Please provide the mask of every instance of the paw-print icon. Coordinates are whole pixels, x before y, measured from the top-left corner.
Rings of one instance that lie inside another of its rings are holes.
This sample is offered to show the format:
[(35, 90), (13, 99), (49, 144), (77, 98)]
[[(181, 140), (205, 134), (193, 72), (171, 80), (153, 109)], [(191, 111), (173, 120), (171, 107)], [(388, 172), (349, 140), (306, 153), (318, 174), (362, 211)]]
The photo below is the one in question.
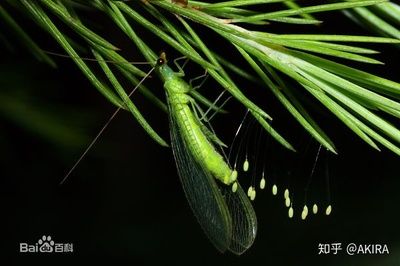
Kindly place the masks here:
[(54, 242), (55, 241), (51, 240), (51, 236), (45, 236), (45, 235), (38, 241), (39, 247), (39, 251), (42, 252), (50, 253), (53, 252)]

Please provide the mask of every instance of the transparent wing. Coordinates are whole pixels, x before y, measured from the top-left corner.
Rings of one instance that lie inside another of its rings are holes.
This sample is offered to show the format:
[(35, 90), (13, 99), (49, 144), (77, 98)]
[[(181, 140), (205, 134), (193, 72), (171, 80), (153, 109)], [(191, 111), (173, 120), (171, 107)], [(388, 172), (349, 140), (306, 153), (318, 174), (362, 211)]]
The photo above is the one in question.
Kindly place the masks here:
[[(232, 188), (217, 181), (218, 185), (230, 212), (232, 221), (232, 230), (233, 228), (229, 250), (232, 252), (239, 255), (246, 251), (250, 247), (251, 247), (255, 239), (257, 232), (257, 220), (255, 212), (249, 199), (239, 184), (236, 192), (232, 192)], [(201, 128), (210, 141), (216, 143), (219, 151), (223, 154), (223, 142), (219, 140), (210, 123), (206, 122), (207, 126), (200, 121), (198, 121), (201, 126)], [(200, 108), (199, 112), (204, 113), (198, 105), (194, 105), (193, 108)], [(214, 141), (216, 137), (217, 141)]]
[(232, 221), (232, 228), (233, 228), (230, 246), (229, 245), (229, 250), (234, 253), (239, 255), (246, 251), (250, 247), (251, 247), (255, 239), (257, 231), (257, 220), (256, 215), (251, 203), (243, 190), (238, 183), (237, 192), (232, 192), (231, 187), (223, 184), (219, 184), (220, 190), (224, 197), (226, 203), (230, 212)]
[(236, 254), (241, 254), (251, 246), (255, 239), (257, 228), (257, 220), (252, 205), (239, 185), (237, 191), (233, 193), (230, 186), (227, 186), (217, 181), (208, 170), (198, 163), (190, 152), (188, 145), (185, 140), (174, 115), (174, 112), (170, 110), (170, 122), (172, 147), (182, 185), (189, 203), (202, 228), (219, 251), (223, 252), (227, 249)]
[(173, 112), (170, 107), (170, 121), (171, 143), (178, 171), (179, 176), (189, 204), (202, 228), (208, 237), (218, 250), (222, 252), (226, 251), (230, 245), (233, 228), (229, 209), (214, 179), (208, 171), (198, 163), (190, 152), (188, 145), (182, 136), (182, 134)]

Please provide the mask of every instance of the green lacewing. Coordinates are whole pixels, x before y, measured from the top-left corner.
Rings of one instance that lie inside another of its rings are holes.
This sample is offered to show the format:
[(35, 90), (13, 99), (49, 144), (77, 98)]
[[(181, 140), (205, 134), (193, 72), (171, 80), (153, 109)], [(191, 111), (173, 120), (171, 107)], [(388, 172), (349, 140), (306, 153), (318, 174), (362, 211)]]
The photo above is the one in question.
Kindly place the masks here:
[(257, 230), (257, 219), (253, 208), (248, 198), (236, 180), (237, 172), (232, 169), (215, 147), (215, 135), (209, 131), (196, 114), (197, 111), (202, 112), (194, 101), (195, 100), (188, 95), (192, 87), (181, 78), (182, 74), (173, 71), (167, 64), (163, 53), (158, 60), (156, 69), (164, 83), (169, 109), (171, 144), (177, 167), (179, 176), (189, 204), (202, 228), (215, 247), (222, 252), (228, 250), (236, 254), (241, 254), (253, 244)]
[[(250, 201), (237, 181), (237, 171), (232, 169), (216, 147), (222, 143), (213, 132), (212, 128), (207, 127), (198, 114), (202, 114), (203, 118), (206, 114), (189, 94), (193, 87), (182, 79), (183, 72), (175, 72), (168, 66), (165, 54), (163, 52), (156, 62), (155, 66), (138, 84), (129, 94), (129, 97), (155, 69), (163, 82), (168, 104), (170, 128), (171, 144), (178, 172), (186, 197), (193, 212), (203, 230), (210, 240), (219, 251), (224, 252), (228, 250), (236, 254), (242, 254), (253, 244), (257, 231), (257, 220), (255, 212)], [(120, 110), (119, 107), (110, 118), (61, 182), (63, 183), (91, 148), (105, 129)]]

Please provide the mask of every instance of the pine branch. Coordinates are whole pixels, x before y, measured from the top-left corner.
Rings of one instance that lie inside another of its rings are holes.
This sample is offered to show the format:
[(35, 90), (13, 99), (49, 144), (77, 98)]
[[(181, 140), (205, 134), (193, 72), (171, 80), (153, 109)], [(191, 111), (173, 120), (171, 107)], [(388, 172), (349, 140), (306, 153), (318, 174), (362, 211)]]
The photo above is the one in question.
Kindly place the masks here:
[[(270, 90), (292, 116), (319, 142), (330, 151), (336, 153), (335, 145), (307, 111), (303, 100), (292, 91), (313, 97), (316, 102), (320, 102), (358, 136), (374, 148), (379, 149), (377, 142), (400, 155), (400, 131), (382, 118), (383, 112), (400, 119), (400, 84), (351, 67), (351, 61), (373, 64), (383, 64), (371, 56), (378, 52), (362, 46), (369, 43), (398, 44), (399, 40), (383, 37), (332, 35), (280, 34), (254, 30), (254, 26), (281, 23), (305, 25), (321, 23), (313, 15), (323, 12), (331, 12), (352, 9), (351, 14), (372, 17), (366, 10), (377, 10), (388, 20), (398, 21), (396, 5), (381, 0), (349, 1), (300, 7), (282, 0), (238, 0), (214, 3), (199, 1), (190, 1), (188, 5), (173, 3), (167, 0), (131, 1), (94, 0), (88, 1), (56, 0), (10, 0), (0, 6), (0, 14), (30, 48), (37, 57), (50, 63), (49, 58), (17, 23), (7, 10), (17, 10), (34, 21), (37, 25), (53, 37), (78, 66), (82, 72), (101, 93), (116, 106), (129, 110), (152, 138), (162, 145), (166, 145), (125, 93), (118, 80), (121, 75), (114, 75), (108, 67), (107, 61), (118, 62), (116, 69), (135, 86), (146, 72), (131, 64), (111, 41), (100, 31), (92, 30), (89, 22), (80, 18), (81, 10), (100, 13), (109, 19), (102, 23), (114, 23), (136, 46), (139, 55), (154, 64), (157, 57), (154, 49), (138, 29), (144, 29), (155, 36), (163, 45), (170, 47), (207, 70), (211, 77), (252, 113), (262, 126), (279, 142), (287, 148), (294, 149), (288, 141), (270, 126), (267, 121), (272, 117), (261, 107), (247, 97), (247, 88), (238, 86), (231, 73), (236, 73), (253, 82), (264, 84), (265, 89)], [(229, 45), (237, 49), (236, 57), (242, 56), (249, 66), (237, 65), (238, 60), (227, 61), (216, 52), (211, 42), (201, 37), (210, 32), (216, 33)], [(105, 84), (91, 68), (78, 56), (82, 52), (81, 43), (95, 53), (110, 85)], [(263, 7), (280, 2), (284, 2), (289, 8), (271, 12), (253, 11), (252, 6)], [(147, 89), (141, 86), (140, 92), (165, 111), (165, 104)], [(80, 39), (69, 37), (62, 25), (68, 25)], [(387, 31), (383, 23), (379, 22), (380, 29), (389, 35), (398, 38), (394, 31)], [(287, 84), (288, 79), (297, 82), (296, 88)], [(345, 65), (336, 61), (344, 58), (350, 62)]]

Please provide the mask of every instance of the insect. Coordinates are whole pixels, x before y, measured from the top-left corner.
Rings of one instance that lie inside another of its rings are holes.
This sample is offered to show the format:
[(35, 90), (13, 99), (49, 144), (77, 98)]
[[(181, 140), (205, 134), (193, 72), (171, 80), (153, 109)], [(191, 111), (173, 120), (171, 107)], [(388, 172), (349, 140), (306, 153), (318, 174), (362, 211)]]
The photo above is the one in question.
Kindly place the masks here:
[(204, 231), (216, 248), (222, 252), (228, 250), (236, 254), (240, 254), (247, 250), (253, 243), (257, 232), (257, 219), (250, 201), (236, 180), (237, 172), (232, 170), (224, 158), (216, 149), (213, 143), (218, 143), (217, 137), (205, 126), (195, 112), (201, 111), (195, 102), (188, 94), (191, 89), (190, 85), (181, 78), (184, 73), (174, 72), (166, 63), (165, 54), (161, 54), (156, 69), (162, 78), (167, 96), (169, 111), (171, 142), (179, 176), (189, 204)]
[[(163, 82), (168, 104), (171, 142), (172, 149), (181, 183), (190, 206), (201, 227), (210, 240), (219, 251), (224, 252), (228, 250), (236, 254), (242, 254), (253, 244), (257, 231), (257, 220), (255, 212), (248, 198), (237, 181), (237, 171), (232, 169), (216, 147), (223, 144), (209, 127), (205, 125), (207, 121), (206, 115), (188, 93), (192, 90), (191, 86), (181, 78), (185, 75), (182, 69), (176, 73), (168, 66), (165, 53), (162, 53), (157, 60), (154, 68), (149, 72), (147, 76), (154, 70), (158, 73)], [(64, 178), (63, 183), (87, 153), (120, 109), (119, 107), (113, 114), (82, 155)], [(145, 77), (129, 95), (141, 84)]]

